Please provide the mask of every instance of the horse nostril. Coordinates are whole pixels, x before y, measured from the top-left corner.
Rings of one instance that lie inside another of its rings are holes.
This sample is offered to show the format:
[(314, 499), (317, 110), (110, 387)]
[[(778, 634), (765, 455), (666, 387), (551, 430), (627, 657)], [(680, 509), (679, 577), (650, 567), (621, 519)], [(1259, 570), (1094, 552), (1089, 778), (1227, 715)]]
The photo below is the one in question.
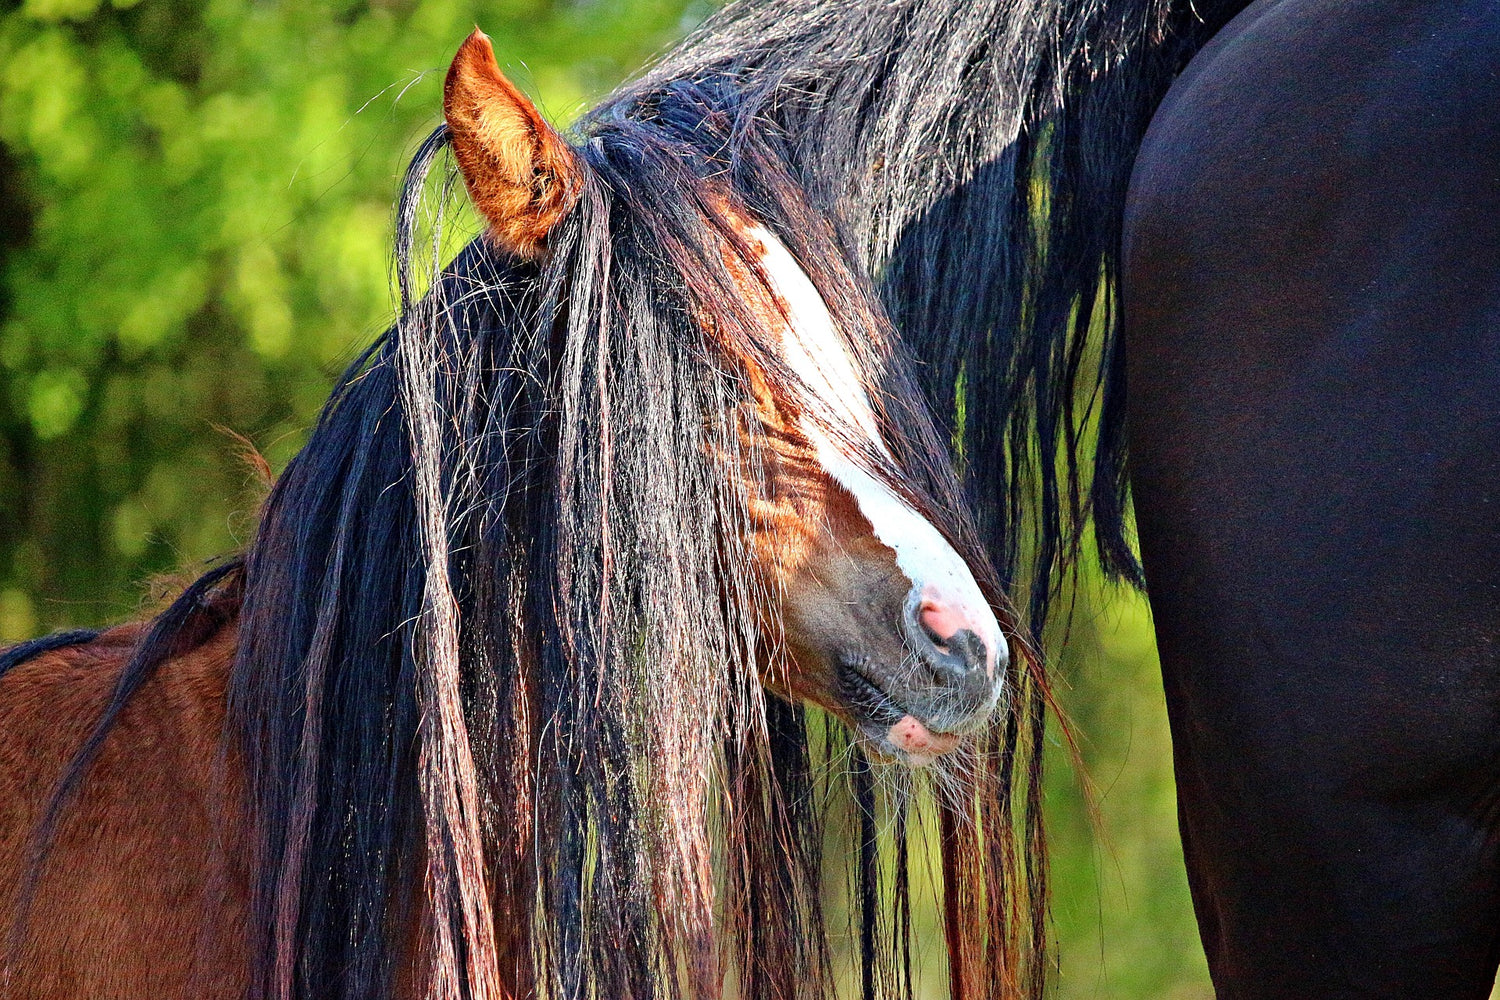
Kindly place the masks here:
[(947, 639), (966, 627), (962, 617), (949, 607), (930, 600), (924, 600), (918, 608), (917, 618), (918, 623), (931, 641), (942, 652), (948, 652)]
[(989, 657), (988, 650), (983, 640), (974, 632), (966, 629), (952, 635), (946, 644), (951, 654), (960, 658), (967, 670), (983, 674), (988, 674)]
[[(909, 656), (900, 682), (909, 708), (917, 710), (913, 717), (932, 732), (952, 734), (973, 731), (991, 717), (1001, 694), (1003, 679), (996, 669), (1009, 661), (997, 623), (986, 607), (960, 595), (953, 600), (939, 588), (929, 585), (909, 595), (901, 623)], [(923, 749), (903, 748), (915, 756), (931, 756)], [(900, 748), (900, 733), (893, 731), (887, 738)]]
[(927, 598), (914, 609), (914, 623), (919, 627), (912, 631), (927, 642), (917, 642), (919, 649), (940, 674), (964, 674), (976, 670), (986, 670), (989, 665), (989, 652), (984, 642), (961, 612)]

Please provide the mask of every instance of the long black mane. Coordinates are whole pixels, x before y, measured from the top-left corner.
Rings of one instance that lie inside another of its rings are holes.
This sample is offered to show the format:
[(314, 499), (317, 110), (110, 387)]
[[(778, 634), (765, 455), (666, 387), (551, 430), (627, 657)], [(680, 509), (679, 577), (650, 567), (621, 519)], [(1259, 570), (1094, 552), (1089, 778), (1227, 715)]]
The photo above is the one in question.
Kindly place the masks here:
[[(736, 81), (704, 76), (606, 107), (583, 123), (576, 139), (587, 173), (577, 206), (552, 234), (542, 262), (515, 262), (478, 239), (436, 275), (425, 297), (411, 294), (443, 216), (452, 180), (424, 183), (447, 138), (440, 128), (414, 162), (398, 221), (404, 317), (343, 380), (307, 446), (276, 485), (247, 561), (240, 648), (231, 683), (231, 718), (247, 761), (256, 829), (257, 996), (387, 996), (413, 961), (439, 996), (714, 996), (729, 973), (745, 997), (824, 996), (832, 989), (822, 910), (821, 817), (804, 711), (766, 697), (759, 684), (767, 593), (759, 593), (746, 551), (745, 421), (751, 368), (794, 398), (800, 390), (768, 348), (723, 259), (735, 241), (723, 205), (771, 227), (808, 270), (849, 340), (896, 462), (876, 470), (924, 510), (984, 575), (984, 560), (940, 436), (871, 296), (826, 219), (811, 208), (790, 173), (782, 134), (739, 132)], [(967, 954), (993, 949), (999, 978), (1027, 979), (1036, 955), (1010, 967), (1012, 907), (1041, 903), (1037, 869), (1021, 870), (1012, 817), (1009, 788), (1035, 772), (1014, 769), (1018, 719), (1040, 690), (1022, 662), (1011, 679), (1015, 705), (967, 761), (972, 771), (943, 804), (954, 882), (974, 877), (952, 932)], [(854, 851), (864, 979), (871, 994), (909, 989), (904, 832), (884, 862), (868, 768), (858, 765), (855, 795), (862, 850)]]

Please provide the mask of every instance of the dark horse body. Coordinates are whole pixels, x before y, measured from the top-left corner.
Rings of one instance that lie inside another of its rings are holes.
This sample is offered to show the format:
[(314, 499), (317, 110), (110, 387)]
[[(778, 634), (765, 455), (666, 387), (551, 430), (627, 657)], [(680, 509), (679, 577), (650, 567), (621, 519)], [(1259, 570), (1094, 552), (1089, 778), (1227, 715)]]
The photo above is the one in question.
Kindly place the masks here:
[(1126, 217), (1123, 288), (1136, 511), (1171, 711), (1184, 845), (1203, 937), (1222, 997), (1486, 997), (1494, 979), (1500, 928), (1500, 798), (1500, 519), (1500, 74), (1500, 6), (1473, 2), (1446, 4), (1283, 0), (1247, 8), (1196, 57), (1156, 113), (1136, 162)]

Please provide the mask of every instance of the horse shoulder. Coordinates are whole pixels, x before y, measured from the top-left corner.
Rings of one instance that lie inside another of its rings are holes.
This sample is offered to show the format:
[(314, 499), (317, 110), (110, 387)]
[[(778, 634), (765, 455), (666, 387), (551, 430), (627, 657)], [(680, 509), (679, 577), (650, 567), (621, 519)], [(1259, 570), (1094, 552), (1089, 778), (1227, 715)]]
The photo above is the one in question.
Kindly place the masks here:
[[(240, 762), (224, 749), (225, 688), (238, 630), (230, 623), (194, 650), (164, 664), (128, 704), (67, 808), (40, 871), (6, 980), (0, 976), (0, 996), (19, 998), (104, 997), (126, 999), (169, 996), (232, 997), (244, 995), (247, 881), (241, 819)], [(93, 642), (48, 653), (13, 668), (0, 682), (0, 932), (10, 941), (22, 886), (26, 884), (33, 831), (42, 819), (56, 783), (102, 713), (143, 625), (127, 625), (108, 631)]]

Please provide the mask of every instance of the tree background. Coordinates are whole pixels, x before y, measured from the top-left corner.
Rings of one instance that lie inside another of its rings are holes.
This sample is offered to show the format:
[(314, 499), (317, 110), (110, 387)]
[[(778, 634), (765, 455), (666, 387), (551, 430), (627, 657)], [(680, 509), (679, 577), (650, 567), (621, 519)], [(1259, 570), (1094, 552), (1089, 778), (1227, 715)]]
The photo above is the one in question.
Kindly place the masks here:
[[(705, 0), (380, 0), (309, 4), (243, 0), (31, 0), (0, 12), (0, 643), (72, 625), (99, 625), (139, 614), (153, 576), (191, 568), (246, 541), (264, 485), (243, 454), (253, 446), (278, 470), (299, 446), (339, 371), (391, 319), (390, 217), (400, 171), (437, 119), (446, 60), (476, 22), (492, 36), (506, 71), (558, 122), (564, 123), (708, 13)], [(1052, 644), (1060, 692), (1081, 739), (1086, 780), (1056, 752), (1049, 781), (1061, 998), (1193, 998), (1210, 996), (1182, 873), (1163, 702), (1148, 613), (1140, 597), (1111, 590), (1085, 571), (1071, 629)], [(1097, 813), (1092, 819), (1080, 787), (1091, 781)]]

